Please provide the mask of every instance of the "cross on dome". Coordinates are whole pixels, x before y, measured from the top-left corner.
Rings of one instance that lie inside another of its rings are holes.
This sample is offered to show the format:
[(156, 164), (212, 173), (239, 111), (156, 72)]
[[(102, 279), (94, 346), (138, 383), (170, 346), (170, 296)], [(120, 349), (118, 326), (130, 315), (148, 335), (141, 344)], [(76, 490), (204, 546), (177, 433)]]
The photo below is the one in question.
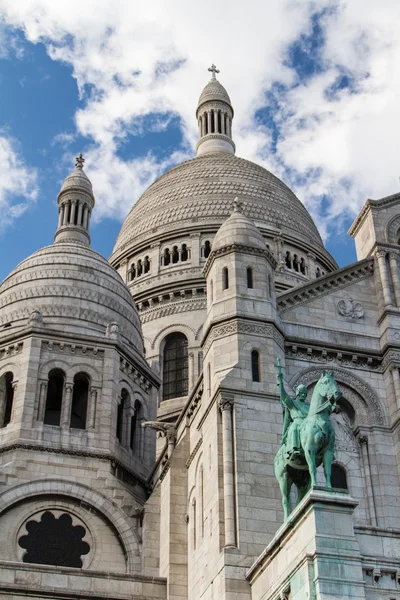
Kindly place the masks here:
[(83, 169), (83, 167), (85, 160), (81, 152), (76, 158), (75, 166), (80, 169)]
[(239, 201), (238, 197), (236, 197), (233, 202), (233, 212), (241, 212), (243, 207), (243, 203), (240, 201)]
[(212, 73), (212, 80), (216, 80), (216, 73), (218, 73), (220, 72), (213, 63), (209, 69), (208, 67), (208, 71)]

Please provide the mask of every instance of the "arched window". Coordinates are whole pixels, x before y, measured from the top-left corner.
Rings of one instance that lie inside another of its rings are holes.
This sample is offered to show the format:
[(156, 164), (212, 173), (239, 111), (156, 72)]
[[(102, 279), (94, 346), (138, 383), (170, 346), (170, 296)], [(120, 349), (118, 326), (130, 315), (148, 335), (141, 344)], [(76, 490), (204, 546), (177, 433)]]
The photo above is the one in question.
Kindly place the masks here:
[(143, 269), (142, 260), (139, 259), (137, 263), (137, 275), (138, 277), (142, 275), (143, 271)]
[(134, 409), (133, 415), (131, 416), (130, 429), (130, 441), (129, 445), (132, 451), (138, 454), (140, 453), (140, 445), (141, 423), (143, 418), (141, 401), (135, 400)]
[(44, 419), (44, 424), (59, 426), (60, 424), (63, 395), (65, 379), (65, 375), (63, 371), (59, 369), (52, 369), (49, 373), (47, 388), (46, 405)]
[(170, 250), (167, 247), (164, 251), (164, 259), (163, 263), (165, 267), (166, 266), (170, 264), (171, 260)]
[(129, 400), (129, 394), (126, 389), (122, 389), (120, 403), (118, 404), (117, 413), (116, 436), (119, 442), (121, 443), (123, 442), (124, 424), (124, 415), (125, 409), (128, 404)]
[(318, 266), (316, 269), (316, 278), (322, 277), (321, 276), (321, 272)]
[(205, 112), (203, 118), (205, 133), (206, 136), (208, 133), (208, 116), (207, 112)]
[(166, 337), (163, 355), (163, 400), (184, 396), (188, 393), (188, 341), (185, 335), (181, 333), (171, 333)]
[(188, 253), (187, 246), (186, 244), (182, 244), (181, 251), (181, 261), (187, 261), (188, 259)]
[(299, 263), (297, 254), (294, 254), (293, 259), (293, 269), (297, 272), (299, 272)]
[(252, 378), (253, 382), (260, 382), (260, 360), (259, 353), (257, 350), (253, 350), (251, 354), (252, 374)]
[(150, 270), (150, 261), (148, 256), (146, 256), (144, 260), (144, 273), (148, 273)]
[(172, 255), (172, 263), (175, 264), (179, 262), (179, 255), (178, 246), (174, 246), (173, 248)]
[(1, 412), (0, 416), (1, 428), (6, 426), (11, 422), (13, 404), (14, 394), (13, 380), (14, 376), (12, 372), (6, 372), (2, 377), (0, 381), (0, 408)]
[(89, 391), (89, 377), (84, 373), (78, 373), (74, 378), (71, 412), (70, 427), (77, 429), (86, 429), (87, 410)]
[(285, 263), (286, 267), (290, 269), (292, 268), (292, 264), (290, 252), (288, 250), (285, 255)]
[(206, 240), (204, 243), (204, 249), (203, 254), (205, 258), (209, 258), (208, 257), (211, 251), (211, 244), (209, 240)]
[(250, 288), (248, 289), (253, 288), (253, 271), (251, 267), (248, 267), (247, 270), (247, 287)]
[(305, 259), (302, 257), (300, 260), (300, 272), (305, 275), (306, 273), (306, 268)]
[(136, 275), (136, 273), (135, 264), (133, 263), (130, 268), (129, 272), (128, 273), (128, 280), (131, 281), (135, 279)]
[(228, 289), (229, 287), (229, 277), (228, 268), (226, 267), (224, 267), (222, 271), (222, 284), (223, 290)]
[(345, 469), (341, 466), (335, 463), (332, 466), (331, 479), (332, 487), (341, 489), (348, 490), (347, 479), (347, 475)]

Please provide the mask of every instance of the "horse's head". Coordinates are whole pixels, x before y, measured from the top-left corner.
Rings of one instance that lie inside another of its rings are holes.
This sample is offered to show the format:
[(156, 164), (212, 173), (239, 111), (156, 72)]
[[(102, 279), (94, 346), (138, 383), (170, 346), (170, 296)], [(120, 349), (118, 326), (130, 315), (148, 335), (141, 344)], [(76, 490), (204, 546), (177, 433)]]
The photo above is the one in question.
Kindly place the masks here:
[(325, 401), (329, 401), (331, 405), (331, 411), (335, 410), (337, 401), (341, 398), (342, 394), (338, 387), (337, 382), (336, 382), (332, 371), (328, 372), (324, 370), (315, 388), (315, 391), (318, 391), (318, 395)]

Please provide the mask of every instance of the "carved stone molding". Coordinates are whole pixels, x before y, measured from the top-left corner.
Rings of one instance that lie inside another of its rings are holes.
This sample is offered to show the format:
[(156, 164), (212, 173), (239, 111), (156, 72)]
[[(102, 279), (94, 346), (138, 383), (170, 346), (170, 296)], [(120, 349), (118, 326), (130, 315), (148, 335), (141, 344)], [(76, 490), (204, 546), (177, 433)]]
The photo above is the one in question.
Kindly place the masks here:
[(201, 437), (200, 437), (194, 448), (186, 462), (186, 468), (190, 468), (189, 467), (195, 457), (203, 442), (203, 438)]
[(400, 215), (397, 215), (389, 221), (386, 227), (386, 236), (387, 242), (395, 244), (399, 243), (398, 242), (398, 233), (400, 229)]
[(234, 243), (220, 248), (216, 250), (217, 251), (212, 250), (208, 258), (203, 272), (205, 277), (207, 277), (211, 267), (212, 262), (214, 258), (235, 252), (244, 252), (247, 254), (251, 254), (259, 256), (263, 256), (267, 258), (275, 270), (277, 262), (271, 251), (265, 246), (265, 249), (255, 248), (251, 246), (247, 246), (239, 244)]
[(129, 361), (121, 356), (120, 359), (120, 368), (122, 372), (126, 375), (136, 384), (148, 393), (152, 386), (152, 382), (141, 372)]
[(283, 350), (283, 337), (277, 329), (273, 325), (248, 321), (244, 319), (233, 319), (223, 324), (213, 326), (209, 332), (203, 347), (204, 355), (209, 350), (210, 346), (214, 341), (228, 336), (234, 334), (246, 333), (268, 338), (273, 338)]
[(206, 297), (202, 298), (184, 299), (165, 301), (160, 305), (148, 309), (142, 308), (140, 314), (141, 322), (146, 323), (151, 321), (157, 319), (174, 314), (196, 310), (205, 310), (207, 305)]
[[(380, 357), (351, 353), (334, 349), (328, 349), (312, 346), (305, 346), (294, 344), (285, 344), (285, 355), (289, 358), (319, 363), (329, 367), (333, 364), (340, 366), (347, 366), (364, 370), (381, 372), (383, 370), (381, 358)], [(399, 359), (400, 361), (400, 352)]]
[[(329, 367), (333, 372), (334, 376), (340, 387), (340, 383), (344, 384), (355, 391), (367, 405), (369, 410), (372, 414), (367, 415), (369, 424), (385, 425), (386, 421), (384, 415), (379, 398), (369, 385), (359, 377), (348, 371), (331, 366)], [(307, 386), (317, 381), (320, 377), (324, 367), (319, 368), (311, 367), (294, 376), (290, 381), (290, 385), (294, 390), (301, 382)], [(345, 392), (344, 396), (351, 400)], [(353, 401), (357, 400), (353, 396)], [(357, 403), (361, 409), (359, 401)]]
[(302, 305), (312, 300), (326, 295), (335, 290), (344, 288), (355, 281), (359, 281), (368, 277), (373, 273), (374, 267), (374, 260), (371, 258), (361, 261), (351, 268), (347, 267), (339, 271), (322, 277), (293, 291), (291, 290), (279, 296), (277, 300), (278, 309), (283, 313), (293, 307)]
[(20, 353), (23, 347), (23, 342), (17, 342), (19, 343), (7, 345), (0, 348), (0, 360), (7, 358), (8, 358), (17, 354)]
[(66, 354), (70, 355), (83, 356), (97, 356), (98, 354), (103, 355), (105, 351), (95, 346), (78, 345), (68, 342), (55, 342), (46, 340), (42, 340), (42, 349), (47, 350), (52, 353)]

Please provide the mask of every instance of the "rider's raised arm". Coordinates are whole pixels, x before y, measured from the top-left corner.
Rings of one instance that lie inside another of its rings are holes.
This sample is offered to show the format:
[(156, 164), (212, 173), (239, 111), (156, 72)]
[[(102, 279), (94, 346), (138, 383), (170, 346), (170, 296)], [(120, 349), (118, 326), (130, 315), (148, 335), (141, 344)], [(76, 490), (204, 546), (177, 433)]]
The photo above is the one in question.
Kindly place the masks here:
[(283, 404), (287, 407), (290, 408), (294, 405), (293, 404), (291, 397), (286, 393), (283, 383), (283, 378), (281, 374), (279, 374), (277, 379), (280, 395), (280, 399), (282, 403)]

